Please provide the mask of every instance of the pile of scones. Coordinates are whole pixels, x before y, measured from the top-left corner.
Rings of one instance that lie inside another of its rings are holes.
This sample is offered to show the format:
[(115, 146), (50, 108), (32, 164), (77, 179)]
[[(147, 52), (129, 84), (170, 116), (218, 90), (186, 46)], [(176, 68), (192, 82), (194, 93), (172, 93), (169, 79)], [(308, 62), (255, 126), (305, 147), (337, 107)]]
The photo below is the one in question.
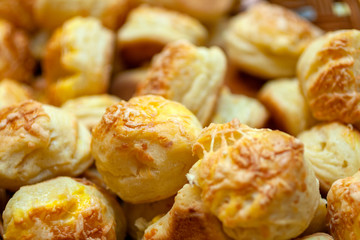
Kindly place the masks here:
[[(2, 215), (1, 234), (4, 240), (245, 240), (360, 240), (360, 146), (360, 109), (360, 31), (353, 29), (326, 32), (288, 9), (265, 1), (244, 8), (238, 0), (0, 0), (0, 208)], [(242, 89), (238, 93), (231, 87), (240, 75), (248, 77)], [(260, 87), (249, 93), (253, 81)]]

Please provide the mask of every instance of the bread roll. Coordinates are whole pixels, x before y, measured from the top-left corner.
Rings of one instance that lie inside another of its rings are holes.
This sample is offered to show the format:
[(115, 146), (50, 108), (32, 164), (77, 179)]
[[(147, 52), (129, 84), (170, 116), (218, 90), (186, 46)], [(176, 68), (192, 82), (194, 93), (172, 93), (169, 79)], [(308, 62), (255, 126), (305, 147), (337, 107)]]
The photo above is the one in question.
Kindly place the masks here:
[(0, 109), (7, 107), (11, 105), (16, 104), (21, 102), (32, 98), (32, 92), (30, 88), (15, 81), (10, 79), (4, 79), (0, 81)]
[(90, 146), (91, 136), (86, 127), (78, 123), (77, 119), (71, 114), (52, 106), (46, 105), (30, 100), (0, 110), (0, 187), (12, 190), (16, 190), (20, 187), (24, 185), (36, 183), (57, 176), (65, 175), (70, 176), (76, 176), (80, 174), (92, 164), (92, 159), (90, 155)]
[(92, 148), (92, 153), (96, 161), (96, 165), (110, 189), (120, 196), (123, 200), (134, 204), (151, 202), (167, 198), (174, 195), (186, 182), (186, 174), (197, 159), (191, 152), (191, 148), (201, 129), (201, 125), (194, 115), (181, 104), (163, 98), (159, 96), (148, 95), (130, 99), (128, 102), (122, 101), (108, 108), (100, 123), (93, 129)]

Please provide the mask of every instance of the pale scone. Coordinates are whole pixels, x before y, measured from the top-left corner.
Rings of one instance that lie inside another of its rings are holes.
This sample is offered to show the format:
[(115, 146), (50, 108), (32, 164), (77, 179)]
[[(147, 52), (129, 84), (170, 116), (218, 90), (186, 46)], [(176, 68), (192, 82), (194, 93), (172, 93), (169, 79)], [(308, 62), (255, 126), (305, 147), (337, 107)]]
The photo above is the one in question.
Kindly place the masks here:
[(161, 51), (166, 44), (180, 39), (185, 39), (197, 45), (205, 43), (207, 36), (207, 32), (204, 26), (197, 20), (191, 17), (178, 12), (157, 7), (143, 5), (136, 8), (131, 11), (125, 23), (119, 30), (117, 36), (117, 43), (122, 57), (125, 62), (130, 65), (137, 65), (151, 59), (153, 55)]
[(201, 192), (201, 189), (194, 185), (186, 184), (178, 193), (175, 199), (175, 203), (169, 212), (164, 216), (156, 221), (146, 229), (143, 240), (162, 240), (166, 239), (177, 240), (225, 240), (229, 239), (223, 231), (221, 223), (205, 206), (200, 196)]
[(310, 111), (310, 110), (301, 92), (297, 79), (276, 79), (268, 82), (263, 86), (258, 95), (259, 100), (263, 103), (270, 112), (272, 117), (278, 128), (294, 136), (298, 135), (301, 132), (313, 126), (316, 122)]
[(174, 203), (174, 196), (158, 201), (150, 203), (137, 204), (133, 204), (125, 202), (123, 205), (124, 212), (127, 220), (128, 232), (132, 239), (137, 240), (142, 240), (145, 231), (147, 227), (151, 224), (153, 219), (157, 219), (164, 215), (170, 210)]
[(79, 121), (83, 123), (91, 131), (100, 121), (102, 117), (105, 112), (106, 108), (121, 101), (118, 97), (106, 94), (102, 94), (104, 95), (99, 95), (85, 96), (74, 99), (69, 100), (62, 105), (61, 108), (75, 115)]
[(360, 229), (359, 231), (360, 220), (359, 215), (360, 217), (360, 172), (358, 172), (354, 175), (346, 178), (340, 179), (333, 183), (329, 191), (327, 196), (328, 206), (328, 218), (330, 227), (330, 231), (335, 240), (351, 240), (360, 239)]
[(15, 193), (8, 203), (3, 214), (4, 224), (4, 239), (25, 239), (48, 240), (75, 239), (79, 240), (96, 239), (121, 240), (125, 238), (126, 222), (123, 211), (115, 199), (102, 190), (98, 189), (90, 182), (83, 180), (66, 177), (59, 177), (54, 179), (29, 186), (25, 186)]
[(16, 28), (10, 23), (4, 20), (0, 20), (0, 79), (9, 78), (19, 81), (24, 82), (28, 82), (33, 76), (33, 72), (35, 65), (35, 60), (31, 54), (29, 47), (29, 40), (27, 35), (21, 30)]
[(86, 95), (91, 95), (105, 93), (107, 90), (112, 66), (114, 46), (114, 34), (109, 30), (103, 27), (97, 19), (93, 18), (88, 18), (76, 17), (64, 23), (62, 27), (56, 30), (49, 41), (45, 54), (44, 61), (44, 73), (48, 86), (48, 96), (52, 104), (59, 105), (70, 99)]
[(33, 18), (32, 11), (32, 6), (33, 0), (0, 0), (0, 18), (6, 20), (10, 22), (15, 26), (21, 28), (22, 28), (28, 31), (31, 31), (35, 29), (35, 22)]
[(252, 75), (267, 79), (295, 76), (296, 65), (299, 57), (305, 48), (311, 41), (322, 33), (322, 31), (304, 19), (287, 9), (273, 4), (263, 2), (254, 5), (246, 11), (236, 16), (232, 19), (224, 37), (225, 37), (226, 49), (230, 59), (239, 69)]
[(216, 123), (227, 123), (236, 118), (242, 123), (255, 128), (263, 128), (269, 117), (269, 114), (265, 107), (257, 100), (254, 98), (248, 97), (244, 95), (238, 94), (232, 94), (228, 88), (224, 87), (221, 92), (219, 97), (214, 115), (211, 122)]
[(73, 115), (55, 107), (29, 100), (22, 103), (4, 108), (0, 110), (0, 187), (12, 190), (16, 190), (20, 187), (24, 185), (36, 183), (57, 176), (65, 175), (68, 176), (77, 176), (87, 169), (93, 162), (90, 154), (90, 148), (91, 136), (86, 127), (79, 123)]
[(336, 122), (326, 123), (320, 124), (300, 134), (298, 137), (303, 143), (305, 147), (305, 157), (312, 165), (316, 175), (320, 182), (320, 186), (323, 191), (327, 192), (336, 180), (350, 176), (357, 172), (360, 168), (360, 133), (350, 125), (349, 126)]
[(303, 94), (315, 118), (325, 121), (334, 121), (336, 120), (347, 123), (354, 123), (360, 121), (360, 53), (360, 31), (356, 30), (338, 30), (340, 31), (330, 32), (311, 43), (301, 56), (297, 68), (297, 74)]
[(9, 79), (4, 79), (0, 81), (0, 109), (1, 109), (8, 106), (19, 103), (23, 101), (31, 99), (33, 94), (31, 89), (25, 85), (21, 84), (16, 81)]
[(33, 14), (37, 25), (43, 29), (52, 30), (60, 26), (65, 22), (70, 19), (77, 16), (97, 18), (105, 27), (115, 30), (119, 27), (126, 13), (128, 0), (33, 0)]
[(201, 125), (195, 116), (185, 107), (179, 103), (165, 99), (159, 96), (148, 95), (132, 98), (128, 102), (122, 101), (108, 108), (101, 121), (93, 130), (92, 147), (92, 153), (96, 161), (96, 165), (109, 188), (125, 201), (136, 204), (155, 201), (167, 198), (174, 195), (186, 182), (186, 174), (197, 159), (192, 153), (191, 148), (201, 130)]
[(194, 153), (201, 158), (191, 169), (187, 178), (201, 188), (201, 198), (206, 206), (222, 222), (225, 233), (232, 238), (239, 240), (276, 240), (285, 240), (293, 238), (302, 233), (309, 225), (319, 205), (320, 194), (319, 185), (311, 166), (303, 157), (303, 144), (295, 138), (282, 132), (265, 129), (254, 129), (235, 121), (225, 124), (212, 124), (203, 130), (193, 148)]
[(201, 47), (197, 47), (184, 40), (180, 40), (175, 42), (168, 44), (162, 52), (154, 58), (145, 80), (138, 85), (137, 91), (136, 95), (144, 95), (148, 94), (159, 95), (167, 99), (173, 100), (181, 103), (194, 113), (203, 125), (207, 125), (210, 121), (219, 95), (220, 87), (223, 83), (226, 69), (226, 57), (220, 48), (214, 46), (210, 48)]
[(298, 240), (334, 240), (334, 239), (331, 235), (324, 233), (315, 233), (317, 234), (313, 234), (305, 237), (295, 239)]

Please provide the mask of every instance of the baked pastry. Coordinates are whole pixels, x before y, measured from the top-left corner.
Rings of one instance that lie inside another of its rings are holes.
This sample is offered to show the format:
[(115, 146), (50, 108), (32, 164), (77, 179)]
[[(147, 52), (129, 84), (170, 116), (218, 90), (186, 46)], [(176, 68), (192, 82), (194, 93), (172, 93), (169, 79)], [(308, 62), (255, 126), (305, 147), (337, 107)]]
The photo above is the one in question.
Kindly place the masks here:
[(99, 239), (120, 240), (125, 238), (126, 224), (125, 218), (122, 209), (115, 199), (103, 191), (98, 190), (92, 183), (84, 180), (74, 179), (67, 177), (59, 177), (54, 179), (29, 186), (22, 187), (9, 201), (3, 214), (5, 235), (4, 233), (4, 239), (35, 239), (39, 240), (58, 239)]
[(338, 30), (340, 31), (331, 32), (316, 40), (309, 45), (300, 58), (297, 68), (297, 74), (303, 94), (315, 118), (324, 121), (339, 121), (347, 123), (354, 123), (360, 121), (360, 71), (358, 67), (360, 63), (359, 57), (360, 37), (360, 30)]
[(52, 104), (59, 105), (70, 99), (86, 95), (91, 95), (105, 93), (107, 89), (112, 66), (114, 46), (114, 34), (109, 30), (101, 26), (101, 24), (96, 18), (86, 18), (78, 17), (65, 22), (61, 28), (57, 29), (49, 41), (45, 54), (44, 61), (44, 73), (48, 86), (49, 99)]
[(303, 158), (303, 144), (295, 138), (279, 131), (274, 131), (267, 129), (254, 129), (235, 121), (225, 124), (213, 124), (203, 130), (193, 148), (195, 154), (199, 153), (200, 160), (191, 169), (187, 179), (201, 188), (201, 198), (207, 208), (222, 221), (224, 232), (232, 238), (240, 240), (245, 239), (261, 240), (265, 239), (270, 240), (274, 239), (281, 240), (294, 238), (303, 232), (309, 225), (318, 207), (320, 196), (318, 182), (310, 164)]
[(93, 130), (92, 147), (92, 153), (96, 161), (96, 165), (109, 188), (125, 201), (135, 204), (157, 201), (174, 195), (186, 182), (186, 174), (197, 159), (191, 152), (191, 148), (201, 130), (201, 125), (194, 115), (181, 104), (163, 98), (159, 96), (148, 95), (132, 98), (128, 102), (122, 101), (108, 108), (101, 121)]
[(10, 22), (15, 26), (30, 31), (34, 30), (36, 26), (32, 13), (32, 6), (33, 0), (0, 0), (0, 14), (1, 18)]
[(314, 234), (304, 237), (303, 237), (296, 240), (334, 240), (334, 238), (328, 234), (324, 233), (317, 233), (315, 234)]
[(360, 194), (360, 172), (358, 172), (354, 175), (346, 178), (340, 179), (333, 183), (329, 191), (327, 196), (328, 206), (328, 218), (330, 229), (331, 235), (336, 239), (347, 240), (358, 239), (360, 238), (359, 227), (359, 218), (360, 210), (359, 212), (360, 200), (359, 196)]
[(0, 19), (0, 79), (9, 78), (19, 81), (24, 82), (28, 82), (33, 76), (33, 72), (35, 65), (35, 60), (31, 54), (29, 47), (29, 40), (27, 35), (21, 30), (17, 29), (12, 25), (8, 22)]
[(227, 123), (236, 118), (242, 123), (255, 128), (263, 128), (269, 117), (269, 114), (265, 107), (257, 100), (255, 98), (251, 98), (244, 95), (238, 94), (232, 94), (228, 88), (224, 87), (221, 92), (219, 97), (214, 115), (212, 118), (212, 123)]
[(206, 125), (210, 122), (213, 111), (214, 111), (220, 88), (223, 82), (226, 68), (226, 58), (223, 52), (217, 47), (206, 48), (204, 47), (197, 47), (186, 41), (181, 40), (168, 44), (162, 52), (154, 58), (150, 68), (146, 79), (138, 85), (136, 95), (142, 95), (151, 94), (163, 96), (165, 98), (173, 100), (181, 103), (194, 113), (202, 124)]
[(205, 43), (207, 36), (207, 32), (204, 26), (197, 20), (189, 16), (174, 11), (152, 6), (143, 5), (136, 8), (131, 11), (125, 23), (119, 30), (117, 36), (117, 41), (121, 56), (128, 65), (139, 65), (144, 62), (151, 60), (153, 55), (161, 51), (166, 44), (180, 39), (185, 39), (197, 45)]
[(161, 240), (165, 239), (178, 240), (224, 240), (229, 239), (222, 230), (222, 227), (220, 222), (204, 205), (200, 197), (201, 189), (194, 185), (186, 184), (177, 194), (174, 205), (168, 213), (147, 228), (144, 235), (143, 240)]
[(322, 31), (306, 20), (300, 17), (286, 8), (265, 2), (261, 2), (252, 6), (251, 8), (244, 12), (239, 14), (231, 19), (229, 26), (225, 34), (225, 38), (226, 50), (232, 63), (243, 71), (258, 77), (269, 79), (295, 76), (296, 65), (299, 57), (307, 45), (315, 38), (321, 35)]
[(0, 109), (4, 108), (11, 105), (16, 104), (21, 102), (32, 98), (32, 92), (30, 88), (15, 81), (10, 79), (4, 79), (0, 81)]
[(100, 121), (102, 117), (105, 112), (106, 108), (112, 105), (121, 101), (122, 100), (112, 95), (102, 94), (104, 95), (99, 95), (85, 96), (70, 100), (64, 103), (61, 108), (65, 110), (74, 114), (80, 122), (81, 122), (90, 130), (94, 128)]
[(265, 105), (270, 112), (272, 117), (278, 128), (283, 130), (291, 135), (296, 136), (303, 131), (313, 126), (316, 122), (310, 111), (310, 110), (300, 90), (299, 84), (297, 79), (278, 79), (267, 82), (260, 91), (258, 97), (261, 102)]
[(320, 232), (328, 232), (328, 228), (327, 223), (328, 225), (327, 218), (327, 203), (326, 199), (322, 198), (320, 198), (320, 202), (313, 218), (310, 223), (310, 224), (306, 230), (300, 235), (305, 236), (312, 234)]
[(336, 122), (326, 123), (317, 125), (309, 130), (302, 133), (297, 137), (304, 143), (305, 149), (305, 157), (312, 165), (316, 175), (319, 180), (321, 189), (325, 192), (329, 190), (331, 186), (336, 180), (351, 176), (357, 172), (360, 168), (360, 133), (351, 126), (349, 126)]
[(138, 240), (142, 240), (145, 230), (151, 223), (153, 219), (157, 219), (164, 215), (170, 210), (174, 203), (174, 196), (158, 201), (150, 203), (138, 204), (133, 204), (124, 202), (123, 207), (125, 214), (127, 220), (128, 232), (132, 239)]
[(17, 105), (13, 105), (0, 110), (0, 187), (12, 190), (17, 190), (20, 186), (36, 183), (53, 177), (62, 175), (71, 176), (76, 176), (80, 174), (92, 164), (92, 159), (90, 155), (90, 146), (91, 136), (86, 127), (78, 123), (77, 119), (71, 114), (52, 106), (42, 104), (32, 100), (28, 100)]

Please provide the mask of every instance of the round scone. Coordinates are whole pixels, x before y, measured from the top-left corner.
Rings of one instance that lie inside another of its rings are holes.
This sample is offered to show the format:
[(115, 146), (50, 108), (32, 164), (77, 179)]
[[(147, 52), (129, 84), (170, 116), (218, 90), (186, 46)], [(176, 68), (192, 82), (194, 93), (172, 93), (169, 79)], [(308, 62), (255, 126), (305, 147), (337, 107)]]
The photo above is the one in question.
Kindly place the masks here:
[(360, 224), (360, 172), (357, 172), (356, 174), (350, 177), (345, 178), (337, 180), (331, 187), (329, 191), (327, 196), (328, 206), (328, 219), (330, 227), (330, 231), (335, 240), (353, 240), (360, 239), (360, 232), (359, 228)]
[(20, 104), (7, 107), (0, 110), (0, 187), (12, 190), (17, 190), (20, 186), (36, 183), (57, 176), (77, 176), (87, 169), (93, 163), (90, 153), (90, 148), (91, 136), (86, 127), (79, 123), (73, 115), (55, 107), (29, 100)]
[(29, 40), (27, 35), (23, 31), (16, 29), (13, 25), (6, 21), (0, 19), (0, 79), (9, 78), (13, 79), (18, 81), (27, 82), (32, 78), (33, 72), (35, 65), (35, 60), (30, 51), (29, 46)]
[(336, 122), (331, 123), (326, 123), (317, 125), (309, 130), (302, 133), (297, 137), (303, 142), (305, 149), (305, 157), (312, 165), (316, 175), (319, 180), (321, 189), (325, 192), (329, 190), (331, 186), (336, 180), (350, 176), (356, 173), (360, 168), (360, 132), (351, 126), (349, 126)]
[(287, 9), (273, 4), (263, 2), (254, 5), (248, 10), (234, 17), (225, 33), (225, 42), (227, 52), (231, 61), (243, 71), (259, 77), (267, 79), (272, 78), (291, 77), (295, 76), (296, 65), (299, 57), (305, 48), (311, 41), (322, 33), (322, 31), (304, 19)]
[(151, 202), (167, 198), (174, 195), (186, 182), (186, 174), (197, 159), (192, 153), (191, 148), (201, 130), (201, 125), (195, 116), (187, 109), (179, 103), (167, 100), (159, 96), (148, 95), (132, 98), (127, 102), (123, 101), (108, 108), (100, 123), (93, 129), (92, 148), (92, 153), (95, 158), (97, 167), (109, 188), (116, 193), (125, 201), (132, 203), (140, 203)]
[(194, 153), (200, 152), (199, 157), (203, 157), (191, 169), (188, 178), (202, 189), (201, 198), (213, 214), (219, 218), (223, 225), (225, 233), (232, 238), (239, 240), (276, 240), (286, 240), (298, 236), (308, 227), (318, 207), (320, 198), (319, 185), (311, 166), (303, 157), (303, 144), (295, 138), (282, 132), (265, 129), (254, 129), (235, 121), (221, 125), (211, 124), (209, 128), (205, 128), (199, 136), (199, 141), (193, 146)]
[(8, 106), (19, 103), (23, 101), (28, 100), (32, 98), (32, 92), (30, 88), (25, 85), (22, 84), (10, 79), (4, 79), (0, 81), (0, 109), (1, 109)]
[(174, 11), (152, 6), (143, 5), (131, 11), (124, 25), (119, 30), (117, 36), (117, 41), (121, 56), (128, 65), (138, 65), (146, 61), (151, 60), (152, 56), (157, 53), (168, 43), (181, 39), (187, 40), (197, 45), (205, 43), (207, 32), (204, 26), (197, 20), (189, 16)]
[(45, 52), (44, 63), (44, 73), (48, 86), (48, 97), (52, 104), (59, 105), (70, 99), (86, 95), (102, 94), (107, 91), (112, 66), (114, 46), (114, 34), (109, 30), (103, 27), (97, 19), (89, 17), (88, 18), (76, 17), (64, 23), (62, 27), (56, 30), (49, 41)]
[(304, 52), (299, 60), (297, 67), (297, 74), (303, 94), (315, 118), (325, 121), (339, 121), (347, 123), (354, 123), (360, 121), (360, 62), (360, 31), (356, 30), (338, 30), (340, 31), (330, 32), (311, 43)]
[(67, 177), (58, 177), (58, 178), (32, 185), (20, 188), (9, 201), (3, 214), (4, 224), (4, 239), (27, 239), (48, 240), (75, 239), (79, 240), (94, 239), (121, 240), (125, 238), (126, 222), (123, 212), (118, 202), (104, 191), (98, 189), (90, 182), (83, 180), (74, 179)]
[(167, 99), (173, 100), (181, 103), (194, 113), (202, 124), (204, 126), (209, 123), (217, 101), (221, 85), (223, 84), (226, 68), (226, 57), (220, 48), (216, 47), (207, 48), (203, 47), (196, 47), (184, 39), (168, 44), (162, 52), (154, 58), (145, 80), (138, 85), (136, 95), (144, 95), (148, 94), (159, 95)]

